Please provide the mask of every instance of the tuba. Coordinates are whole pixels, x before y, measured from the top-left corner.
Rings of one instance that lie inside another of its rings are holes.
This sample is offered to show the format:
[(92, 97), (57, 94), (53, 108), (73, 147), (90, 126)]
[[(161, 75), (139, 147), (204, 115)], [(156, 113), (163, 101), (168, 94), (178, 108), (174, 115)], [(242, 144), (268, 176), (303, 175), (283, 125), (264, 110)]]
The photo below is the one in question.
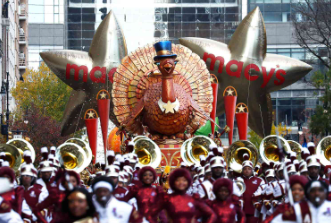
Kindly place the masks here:
[(298, 142), (291, 140), (287, 140), (288, 143), (291, 149), (291, 151), (295, 152), (297, 156), (297, 159), (300, 160), (301, 160), (301, 155), (302, 147)]
[(274, 162), (281, 161), (279, 160), (278, 147), (278, 141), (281, 145), (283, 149), (284, 148), (286, 154), (290, 153), (291, 151), (290, 145), (289, 144), (283, 137), (274, 135), (269, 135), (263, 139), (260, 145), (260, 154), (262, 161), (268, 164), (272, 161)]
[(331, 160), (330, 162), (331, 156), (331, 136), (327, 136), (320, 140), (320, 142), (319, 142), (316, 150), (316, 154), (319, 158), (321, 163), (325, 166), (327, 165), (331, 165)]
[(6, 157), (5, 156), (5, 161), (8, 161), (9, 163), (9, 165), (15, 172), (19, 170), (22, 161), (22, 157), (19, 149), (14, 146), (10, 144), (0, 144), (0, 152), (4, 152)]
[(139, 164), (143, 167), (146, 166), (150, 166), (154, 168), (154, 169), (158, 167), (161, 162), (161, 151), (157, 144), (153, 141), (147, 137), (139, 137), (138, 135), (139, 138), (136, 137), (133, 141), (135, 142), (133, 153), (134, 153), (138, 156), (138, 160)]
[(87, 157), (87, 161), (86, 162), (88, 163), (87, 166), (91, 163), (93, 157), (92, 152), (89, 146), (84, 140), (77, 138), (71, 138), (67, 140), (66, 139), (65, 143), (73, 143), (79, 145), (84, 151)]
[(63, 165), (66, 169), (73, 170), (79, 173), (85, 169), (89, 164), (90, 162), (87, 157), (87, 155), (85, 151), (82, 147), (75, 143), (70, 143), (66, 142), (59, 146), (56, 151), (56, 157), (59, 161), (61, 165)]
[(32, 145), (27, 141), (23, 139), (17, 138), (16, 139), (12, 139), (7, 142), (6, 144), (12, 145), (16, 147), (19, 151), (21, 155), (22, 158), (21, 163), (23, 163), (24, 162), (23, 153), (28, 150), (29, 152), (30, 150), (31, 154), (32, 163), (34, 163), (35, 159), (36, 156), (35, 151)]
[(227, 162), (230, 168), (234, 171), (238, 173), (241, 173), (242, 169), (242, 164), (244, 161), (243, 155), (248, 153), (249, 157), (249, 160), (252, 161), (254, 167), (257, 164), (258, 160), (258, 151), (254, 144), (249, 141), (245, 140), (240, 140), (235, 142), (229, 147), (227, 157)]
[(212, 145), (217, 146), (213, 140), (208, 137), (201, 135), (199, 135), (187, 140), (182, 144), (181, 149), (181, 156), (184, 162), (191, 165), (192, 164), (200, 164), (200, 155), (207, 157), (209, 150), (209, 146)]

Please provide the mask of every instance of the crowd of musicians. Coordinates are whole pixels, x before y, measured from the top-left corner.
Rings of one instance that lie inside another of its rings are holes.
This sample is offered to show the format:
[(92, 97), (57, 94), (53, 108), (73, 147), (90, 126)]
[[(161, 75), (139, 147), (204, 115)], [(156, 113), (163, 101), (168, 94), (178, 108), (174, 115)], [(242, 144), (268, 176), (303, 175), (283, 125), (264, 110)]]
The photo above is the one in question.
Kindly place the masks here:
[[(316, 146), (312, 143), (308, 143), (308, 148), (303, 148), (300, 154), (302, 158), (299, 162), (294, 152), (288, 155), (284, 163), (272, 162), (254, 166), (244, 153), (241, 174), (235, 172), (228, 167), (223, 157), (223, 148), (212, 149), (208, 156), (200, 158), (200, 165), (187, 166), (183, 164), (179, 167), (172, 170), (168, 166), (159, 174), (150, 166), (141, 167), (136, 154), (115, 155), (112, 150), (107, 152), (107, 162), (98, 172), (91, 174), (89, 180), (84, 182), (76, 172), (61, 168), (58, 160), (54, 157), (55, 149), (42, 148), (42, 160), (36, 169), (32, 163), (30, 150), (24, 152), (24, 161), (19, 172), (15, 173), (4, 159), (5, 154), (0, 153), (0, 222), (55, 222), (98, 222), (102, 223), (111, 222), (170, 222), (177, 223), (206, 222), (210, 223), (215, 222), (229, 223), (236, 222), (244, 223), (273, 222), (300, 222), (304, 223), (331, 222), (331, 206), (329, 188), (329, 182), (331, 174), (331, 166), (323, 166), (314, 152)], [(284, 168), (286, 168), (289, 179), (284, 179)]]

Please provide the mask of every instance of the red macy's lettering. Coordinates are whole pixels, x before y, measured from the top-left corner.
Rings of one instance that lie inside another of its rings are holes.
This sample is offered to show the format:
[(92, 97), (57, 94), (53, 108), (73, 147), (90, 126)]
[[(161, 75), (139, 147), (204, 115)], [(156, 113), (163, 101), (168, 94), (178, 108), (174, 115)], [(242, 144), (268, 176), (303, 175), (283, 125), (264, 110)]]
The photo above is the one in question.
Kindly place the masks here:
[[(283, 84), (285, 80), (284, 76), (286, 75), (286, 71), (282, 69), (278, 69), (277, 71), (273, 68), (267, 73), (266, 67), (262, 67), (263, 83), (260, 88), (264, 88), (268, 83), (274, 74), (275, 74), (277, 80), (273, 80), (275, 85), (279, 85)], [(240, 78), (243, 68), (244, 62), (235, 60), (230, 60), (225, 67), (225, 69), (226, 73), (230, 76)], [(219, 61), (218, 73), (222, 73), (224, 66), (224, 58), (220, 56), (215, 57), (215, 55), (213, 54), (209, 54), (205, 52), (203, 56), (203, 59), (206, 63), (209, 58), (210, 60), (210, 70), (214, 70), (216, 61)], [(254, 81), (258, 79), (258, 76), (254, 75), (250, 75), (250, 70), (254, 70), (258, 72), (261, 72), (260, 67), (255, 64), (248, 64), (244, 69), (244, 75), (246, 79), (250, 81)], [(234, 65), (238, 68), (234, 71), (233, 71), (229, 68), (233, 65)]]
[[(74, 72), (74, 80), (79, 81), (79, 72), (82, 71), (83, 73), (83, 82), (87, 82), (88, 78), (88, 72), (89, 74), (89, 76), (92, 82), (99, 83), (105, 83), (106, 81), (106, 67), (98, 67), (100, 66), (93, 67), (90, 73), (88, 71), (88, 67), (84, 65), (80, 66), (79, 66), (75, 64), (67, 64), (66, 69), (66, 79), (70, 79), (70, 72), (73, 68)], [(116, 68), (112, 68), (108, 73), (108, 78), (112, 83), (113, 79), (113, 75), (116, 70)], [(101, 73), (101, 75), (100, 77), (96, 77), (95, 74), (97, 71)]]

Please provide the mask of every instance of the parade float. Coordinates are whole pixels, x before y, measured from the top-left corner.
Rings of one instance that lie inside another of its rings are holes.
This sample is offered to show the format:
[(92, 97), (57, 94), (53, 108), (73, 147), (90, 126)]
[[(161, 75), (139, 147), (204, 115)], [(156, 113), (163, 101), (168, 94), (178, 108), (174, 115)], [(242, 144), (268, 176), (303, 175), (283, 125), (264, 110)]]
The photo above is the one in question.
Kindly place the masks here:
[[(305, 76), (313, 67), (296, 59), (280, 55), (266, 53), (267, 40), (264, 22), (260, 11), (257, 7), (245, 17), (239, 25), (228, 45), (214, 40), (192, 37), (179, 38), (179, 44), (174, 44), (167, 41), (146, 44), (128, 54), (123, 33), (113, 13), (108, 14), (98, 28), (88, 52), (69, 50), (50, 51), (40, 53), (43, 60), (59, 78), (73, 89), (71, 96), (64, 112), (62, 127), (62, 135), (68, 135), (86, 126), (91, 151), (96, 161), (97, 150), (103, 150), (105, 155), (109, 149), (121, 153), (137, 153), (141, 165), (178, 167), (183, 160), (189, 165), (199, 164), (201, 155), (206, 157), (210, 151), (222, 145), (220, 137), (223, 133), (228, 135), (229, 145), (225, 145), (228, 157), (227, 162), (235, 167), (241, 164), (242, 154), (247, 153), (256, 165), (260, 153), (247, 139), (247, 131), (248, 127), (262, 137), (270, 135), (272, 123), (272, 107), (270, 93), (290, 85)], [(59, 153), (60, 162), (65, 163), (76, 159), (82, 150), (67, 143)], [(194, 134), (210, 120), (211, 132), (210, 137)], [(97, 148), (96, 137), (99, 118), (102, 130), (103, 148)], [(214, 119), (226, 112), (226, 126), (218, 126)], [(235, 118), (238, 126), (239, 141), (232, 143)], [(108, 126), (109, 120), (116, 125), (117, 130), (109, 135)], [(214, 132), (215, 124), (218, 130)]]

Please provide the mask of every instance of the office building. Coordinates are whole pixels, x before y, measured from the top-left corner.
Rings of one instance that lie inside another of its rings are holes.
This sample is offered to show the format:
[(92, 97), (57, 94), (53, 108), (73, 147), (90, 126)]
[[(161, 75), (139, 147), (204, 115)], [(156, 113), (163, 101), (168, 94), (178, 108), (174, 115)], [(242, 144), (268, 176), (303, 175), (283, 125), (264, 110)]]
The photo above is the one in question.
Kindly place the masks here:
[(64, 49), (65, 42), (64, 23), (64, 0), (29, 0), (29, 49), (28, 56), (29, 68), (37, 70), (42, 60), (38, 53), (50, 50), (59, 50)]

